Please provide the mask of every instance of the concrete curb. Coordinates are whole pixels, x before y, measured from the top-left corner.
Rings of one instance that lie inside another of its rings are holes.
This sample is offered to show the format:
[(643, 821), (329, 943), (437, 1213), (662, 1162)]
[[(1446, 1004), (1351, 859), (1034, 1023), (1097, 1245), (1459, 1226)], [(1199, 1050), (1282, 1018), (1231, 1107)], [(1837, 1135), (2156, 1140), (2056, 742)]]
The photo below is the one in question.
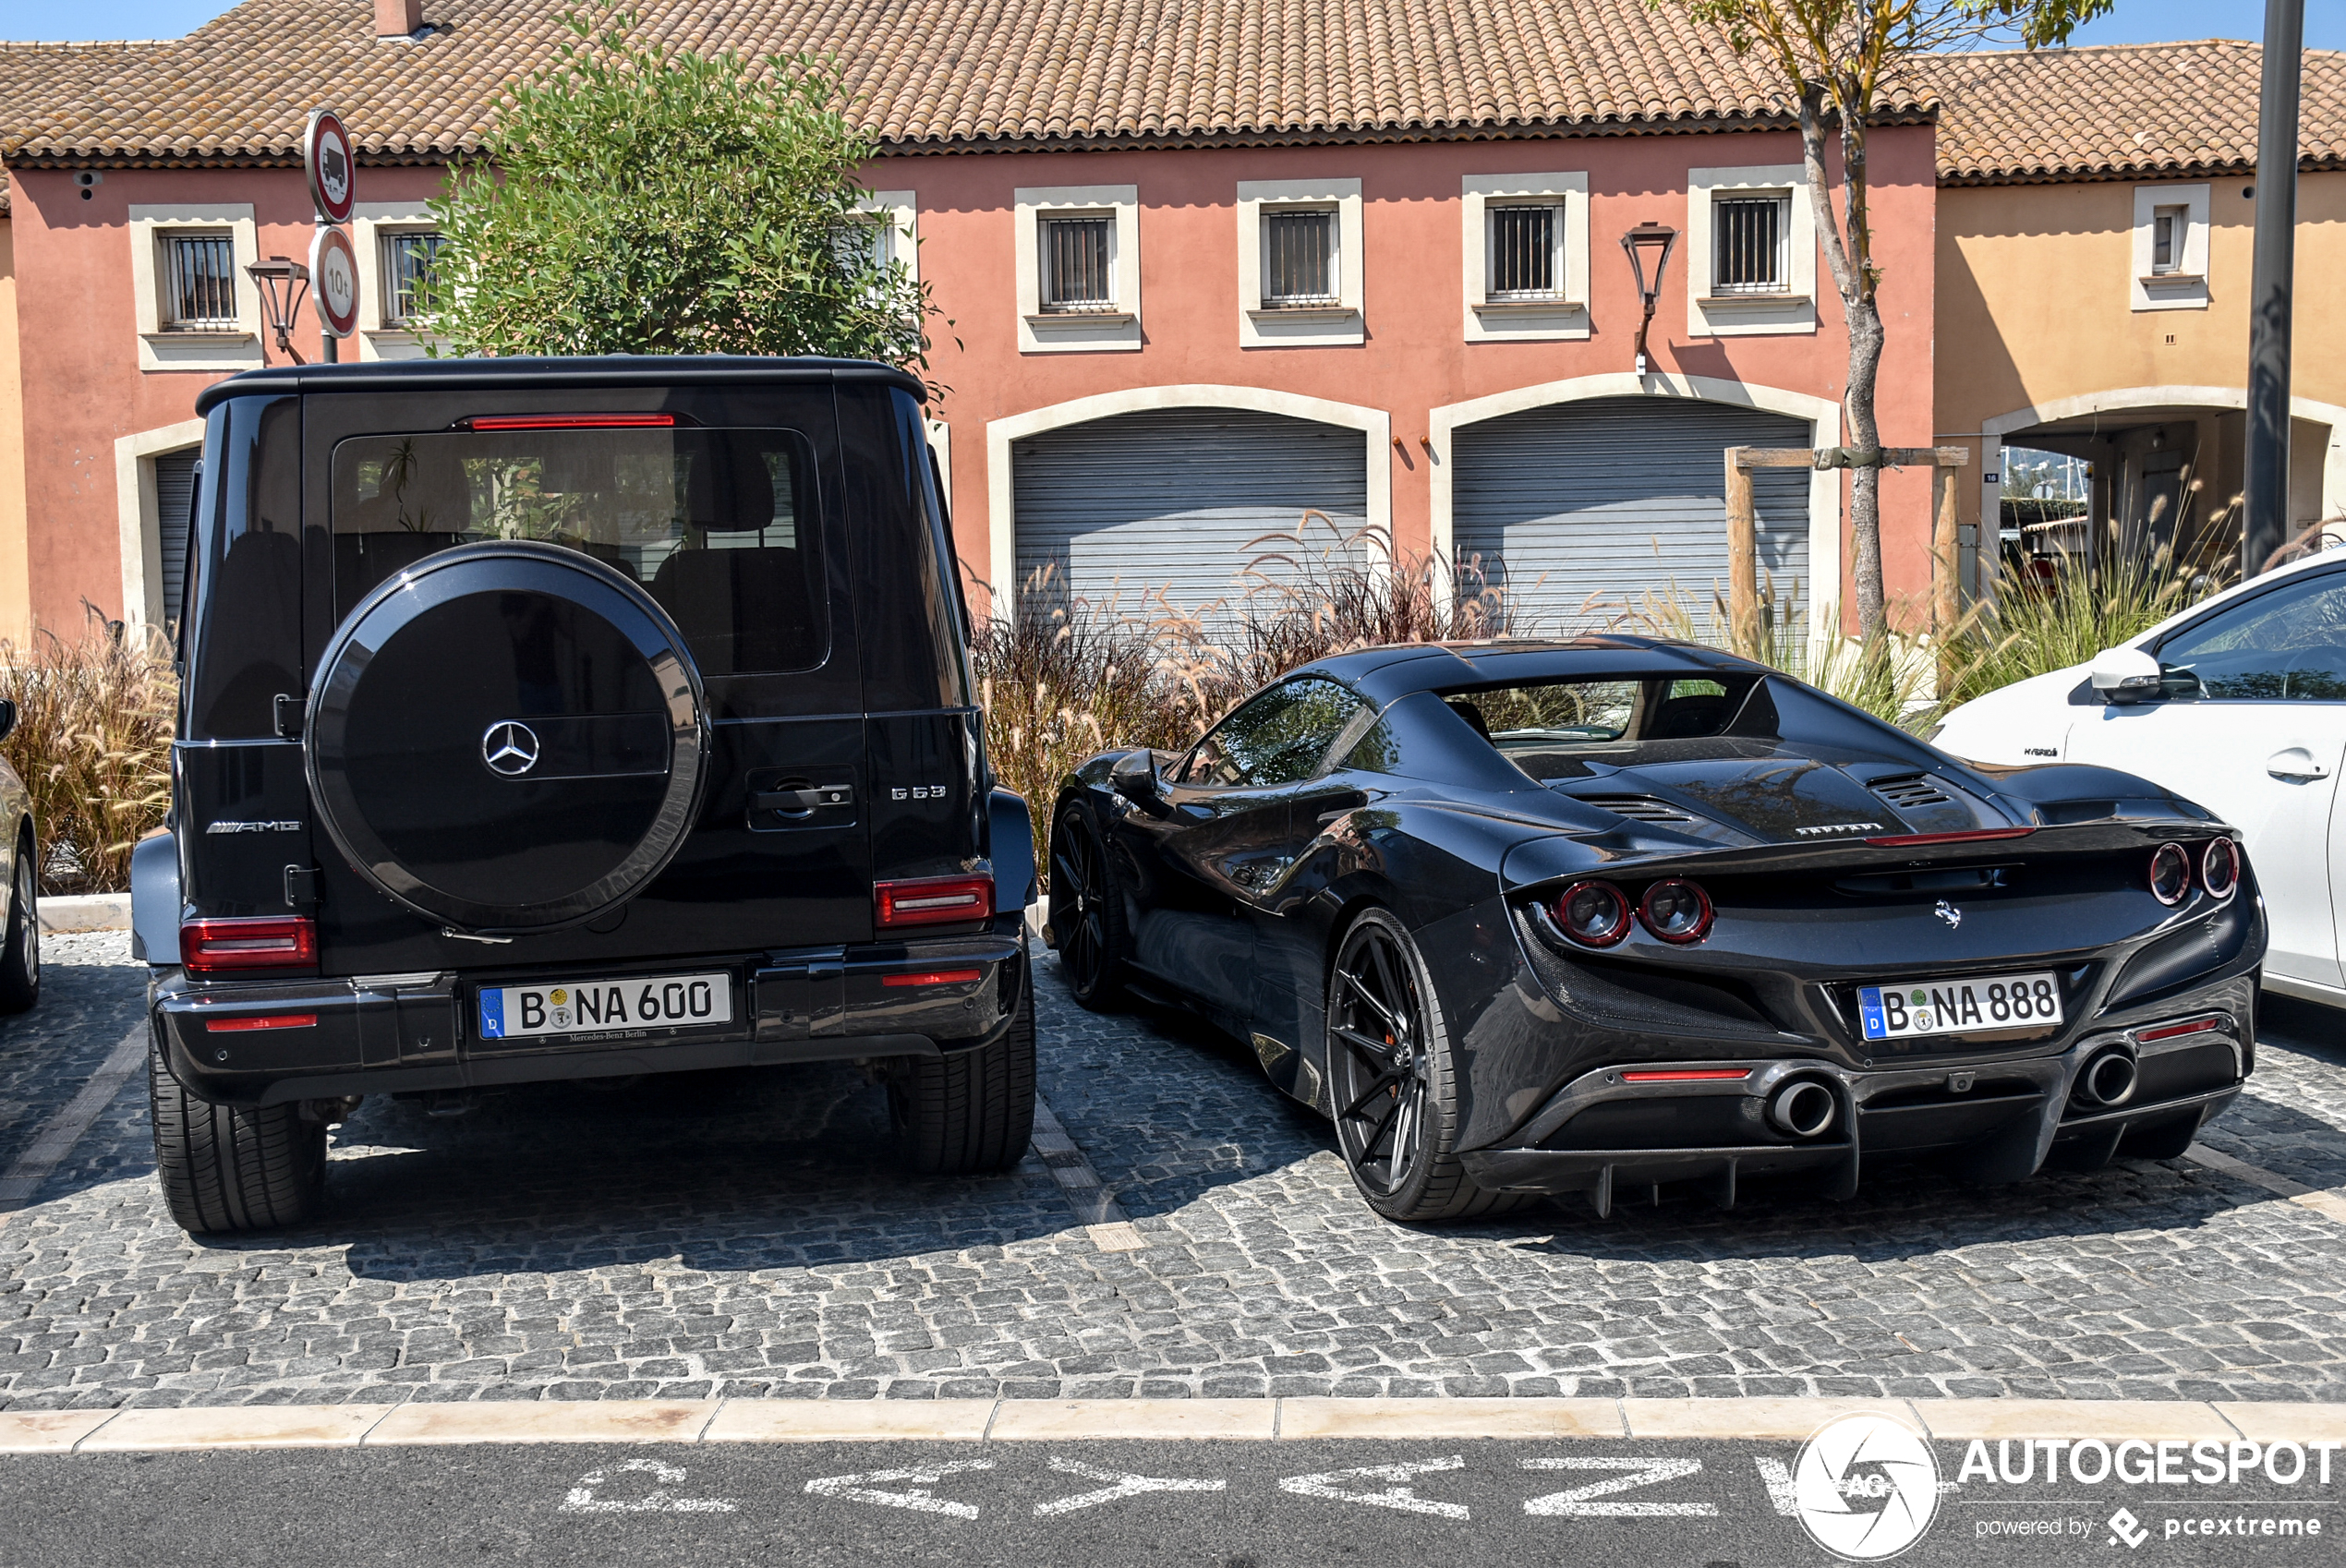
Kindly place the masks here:
[(2028, 1400), (1378, 1398), (838, 1401), (747, 1398), (698, 1401), (533, 1401), (195, 1407), (0, 1413), (0, 1454), (519, 1443), (1190, 1441), (1682, 1439), (1799, 1441), (1836, 1417), (1861, 1411), (1887, 1414), (1936, 1439), (2198, 1440), (2346, 1443), (2346, 1404)]
[(68, 896), (52, 896), (40, 899), (37, 904), (40, 924), (43, 932), (62, 934), (130, 929), (131, 922), (131, 897), (128, 893)]

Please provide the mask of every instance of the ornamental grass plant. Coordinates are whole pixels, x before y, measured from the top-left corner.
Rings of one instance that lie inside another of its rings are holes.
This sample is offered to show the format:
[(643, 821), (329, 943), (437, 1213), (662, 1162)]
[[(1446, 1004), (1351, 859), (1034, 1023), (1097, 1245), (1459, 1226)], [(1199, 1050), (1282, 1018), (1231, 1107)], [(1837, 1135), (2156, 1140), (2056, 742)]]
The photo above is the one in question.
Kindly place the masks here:
[(42, 892), (50, 895), (127, 890), (130, 850), (139, 838), (161, 826), (169, 805), (169, 749), (175, 719), (176, 686), (169, 648), (160, 640), (94, 620), (89, 634), (71, 640), (44, 630), (22, 645), (0, 641), (0, 695), (17, 704), (18, 723), (0, 748), (30, 790), (41, 843)]

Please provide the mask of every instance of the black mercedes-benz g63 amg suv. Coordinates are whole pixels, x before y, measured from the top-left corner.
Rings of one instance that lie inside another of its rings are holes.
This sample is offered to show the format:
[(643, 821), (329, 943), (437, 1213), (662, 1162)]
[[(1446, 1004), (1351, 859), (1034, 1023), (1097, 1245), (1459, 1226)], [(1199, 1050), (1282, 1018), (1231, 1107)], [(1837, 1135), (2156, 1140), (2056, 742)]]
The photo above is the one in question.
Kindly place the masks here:
[(914, 378), (877, 365), (775, 358), (439, 360), (257, 370), (212, 386), (197, 402), (207, 421), (181, 619), (182, 693), (169, 828), (134, 854), (135, 947), (152, 967), (151, 1082), (159, 1177), (175, 1220), (192, 1232), (270, 1228), (312, 1216), (323, 1199), (327, 1128), (374, 1092), (461, 1098), (492, 1085), (831, 1059), (865, 1060), (888, 1084), (893, 1123), (915, 1168), (970, 1173), (1015, 1164), (1030, 1140), (1035, 1050), (1023, 918), (1035, 875), (1026, 804), (991, 781), (968, 661), (969, 624)]

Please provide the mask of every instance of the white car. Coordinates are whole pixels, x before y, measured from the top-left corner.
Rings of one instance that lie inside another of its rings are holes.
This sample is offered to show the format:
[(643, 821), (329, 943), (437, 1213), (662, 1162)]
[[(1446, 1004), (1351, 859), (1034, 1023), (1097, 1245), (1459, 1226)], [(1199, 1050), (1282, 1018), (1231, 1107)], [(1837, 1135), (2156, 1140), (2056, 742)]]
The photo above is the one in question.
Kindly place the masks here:
[(1938, 747), (1974, 763), (2011, 766), (2059, 762), (2104, 766), (2141, 776), (2192, 800), (2242, 831), (2266, 901), (2271, 935), (2263, 983), (2284, 995), (2346, 1007), (2338, 913), (2346, 898), (2346, 827), (2337, 783), (2346, 754), (2346, 550), (2317, 555), (2229, 589), (2082, 665), (2014, 683), (1954, 709), (1932, 741)]

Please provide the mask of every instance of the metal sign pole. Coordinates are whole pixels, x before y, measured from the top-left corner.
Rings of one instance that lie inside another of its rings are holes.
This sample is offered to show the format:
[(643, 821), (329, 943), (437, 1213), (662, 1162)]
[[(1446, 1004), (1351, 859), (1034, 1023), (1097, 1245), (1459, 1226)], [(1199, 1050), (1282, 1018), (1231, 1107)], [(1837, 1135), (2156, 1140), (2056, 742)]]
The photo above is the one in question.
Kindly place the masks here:
[(2243, 537), (2241, 568), (2243, 580), (2260, 573), (2290, 531), (2290, 432), (2292, 307), (2304, 0), (2267, 0), (2255, 196)]
[[(321, 363), (333, 364), (340, 362), (339, 348), (341, 340), (332, 330), (323, 328), (321, 317)], [(319, 220), (320, 226), (330, 226), (322, 216)]]

